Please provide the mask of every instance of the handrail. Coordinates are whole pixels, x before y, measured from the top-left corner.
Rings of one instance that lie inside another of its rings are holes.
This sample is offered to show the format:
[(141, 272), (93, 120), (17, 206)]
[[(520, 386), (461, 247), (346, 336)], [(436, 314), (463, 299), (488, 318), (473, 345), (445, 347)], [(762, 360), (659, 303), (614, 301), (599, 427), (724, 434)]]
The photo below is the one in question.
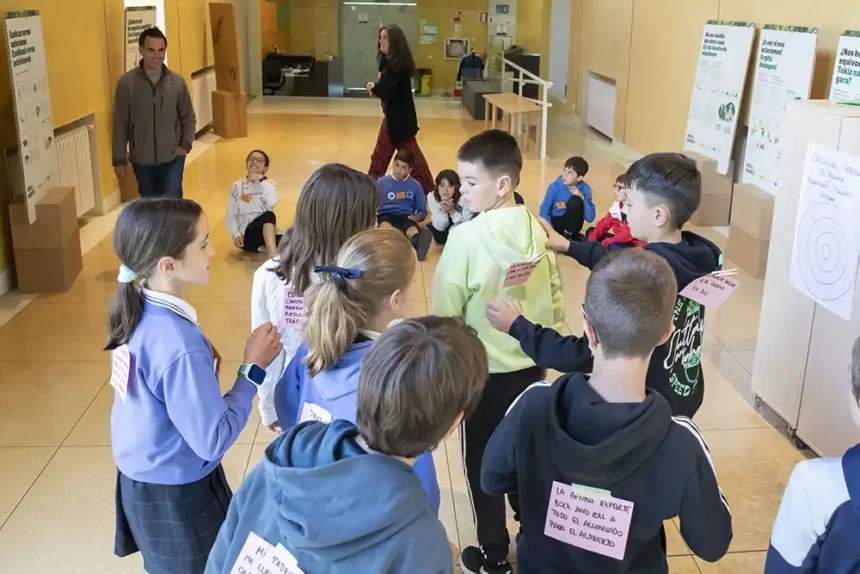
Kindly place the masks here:
[[(543, 79), (529, 71), (505, 58), (503, 58), (502, 71), (502, 83), (509, 81), (514, 81), (519, 83), (519, 95), (523, 97), (523, 88), (525, 84), (535, 84), (539, 86), (540, 99), (538, 102), (541, 106), (542, 110), (541, 147), (541, 159), (545, 161), (546, 157), (548, 117), (548, 108), (552, 106), (548, 99), (548, 92), (553, 83)], [(506, 72), (506, 66), (514, 69), (518, 74), (515, 80), (508, 80)]]

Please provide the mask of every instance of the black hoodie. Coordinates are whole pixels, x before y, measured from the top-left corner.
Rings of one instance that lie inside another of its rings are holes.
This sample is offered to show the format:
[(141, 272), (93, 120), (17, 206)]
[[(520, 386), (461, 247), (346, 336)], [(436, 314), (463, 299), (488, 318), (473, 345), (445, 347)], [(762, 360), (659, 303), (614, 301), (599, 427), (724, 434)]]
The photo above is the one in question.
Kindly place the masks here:
[[(664, 547), (663, 521), (679, 516), (681, 534), (692, 551), (706, 561), (718, 561), (727, 551), (732, 538), (731, 513), (719, 487), (710, 455), (701, 433), (687, 417), (673, 417), (662, 395), (649, 391), (642, 403), (606, 403), (582, 375), (566, 375), (551, 385), (542, 382), (532, 386), (518, 398), (492, 436), (484, 455), (481, 476), (482, 488), (489, 493), (519, 493), (523, 529), (517, 545), (520, 574), (625, 573), (659, 574), (669, 572)], [(615, 560), (556, 540), (544, 534), (553, 481), (610, 491), (613, 497), (634, 503), (624, 560)]]
[[(704, 377), (701, 367), (702, 342), (704, 333), (704, 306), (679, 295), (674, 311), (673, 323), (675, 330), (670, 341), (654, 350), (645, 386), (660, 393), (667, 400), (674, 415), (692, 418), (701, 406), (704, 394)], [(531, 323), (521, 316), (513, 324), (509, 334), (518, 340), (524, 352), (541, 367), (567, 372), (590, 372), (592, 357), (585, 337), (565, 337), (552, 330)], [(722, 255), (720, 249), (710, 241), (694, 233), (684, 231), (680, 243), (650, 243), (643, 247), (665, 258), (676, 275), (679, 293), (691, 282), (722, 268)], [(566, 254), (592, 270), (608, 252), (600, 242), (572, 242)]]

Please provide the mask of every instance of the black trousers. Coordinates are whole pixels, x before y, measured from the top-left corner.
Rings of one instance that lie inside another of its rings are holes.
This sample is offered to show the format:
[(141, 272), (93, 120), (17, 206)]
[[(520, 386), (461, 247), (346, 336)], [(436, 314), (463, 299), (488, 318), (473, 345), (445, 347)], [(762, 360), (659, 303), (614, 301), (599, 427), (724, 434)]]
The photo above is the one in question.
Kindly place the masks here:
[(571, 237), (576, 237), (582, 230), (584, 223), (584, 202), (579, 196), (573, 195), (566, 203), (566, 211), (560, 216), (550, 218), (552, 226), (556, 232), (564, 236)]
[[(507, 373), (499, 373), (490, 375), (479, 404), (474, 413), (463, 423), (461, 439), (465, 471), (473, 506), (477, 528), (478, 543), (485, 551), (490, 561), (496, 562), (507, 559), (510, 541), (506, 525), (505, 495), (491, 495), (484, 492), (480, 485), (481, 464), (486, 446), (493, 433), (501, 422), (513, 401), (532, 384), (543, 379), (546, 372), (537, 366), (526, 370)], [(516, 518), (519, 518), (519, 503), (517, 494), (511, 494), (508, 498)]]
[[(264, 225), (268, 223), (276, 226), (276, 216), (274, 212), (270, 211), (265, 211), (249, 224), (244, 233), (244, 251), (257, 253), (258, 249), (265, 245), (263, 230)], [(281, 236), (277, 235), (276, 242), (279, 242)]]
[(436, 243), (440, 245), (444, 245), (447, 241), (447, 240), (451, 226), (450, 226), (443, 231), (437, 230), (432, 224), (428, 226), (430, 230)]

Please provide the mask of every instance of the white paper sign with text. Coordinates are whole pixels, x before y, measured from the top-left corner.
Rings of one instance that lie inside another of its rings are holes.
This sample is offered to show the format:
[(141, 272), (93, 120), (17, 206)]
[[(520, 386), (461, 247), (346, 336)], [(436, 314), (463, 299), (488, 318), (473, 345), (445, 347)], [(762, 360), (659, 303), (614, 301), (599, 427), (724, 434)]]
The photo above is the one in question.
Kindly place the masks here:
[(298, 566), (296, 558), (281, 545), (274, 547), (256, 534), (251, 531), (229, 574), (304, 574)]
[(829, 99), (833, 101), (860, 101), (860, 31), (846, 31), (840, 39), (837, 49)]
[(124, 403), (127, 399), (129, 378), (131, 378), (131, 369), (132, 367), (129, 346), (125, 344), (113, 350), (111, 354), (112, 362), (112, 367), (110, 383), (115, 389)]

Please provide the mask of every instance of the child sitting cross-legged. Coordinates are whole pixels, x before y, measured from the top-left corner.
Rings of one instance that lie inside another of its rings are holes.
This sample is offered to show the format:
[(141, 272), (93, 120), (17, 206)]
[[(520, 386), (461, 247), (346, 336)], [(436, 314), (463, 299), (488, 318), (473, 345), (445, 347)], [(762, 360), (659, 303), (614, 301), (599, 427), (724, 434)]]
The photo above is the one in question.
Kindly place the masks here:
[(450, 230), (457, 225), (470, 220), (474, 215), (461, 201), (461, 194), (460, 190), (461, 184), (459, 176), (454, 170), (447, 169), (440, 172), (436, 177), (436, 188), (427, 197), (428, 205), (431, 215), (431, 224), (429, 228), (436, 242), (440, 245), (444, 245), (447, 241)]
[[(482, 393), (487, 375), (487, 355), (477, 335), (456, 318), (424, 317), (403, 321), (382, 334), (362, 361), (358, 384), (355, 424), (341, 419), (328, 424), (314, 420), (298, 425), (274, 441), (267, 449), (263, 460), (247, 477), (233, 499), (206, 568), (206, 574), (227, 574), (231, 572), (295, 572), (297, 567), (305, 574), (409, 573), (424, 574), (454, 574), (452, 549), (442, 523), (433, 515), (413, 467), (420, 455), (436, 448), (474, 408)], [(256, 565), (249, 567), (244, 560), (248, 553)], [(272, 567), (273, 556), (281, 566)]]
[(647, 243), (632, 236), (627, 220), (627, 216), (623, 209), (626, 198), (626, 191), (625, 174), (617, 176), (614, 188), (614, 202), (606, 215), (599, 221), (595, 227), (588, 230), (587, 237), (588, 241), (600, 242), (609, 252), (627, 247), (641, 247)]

